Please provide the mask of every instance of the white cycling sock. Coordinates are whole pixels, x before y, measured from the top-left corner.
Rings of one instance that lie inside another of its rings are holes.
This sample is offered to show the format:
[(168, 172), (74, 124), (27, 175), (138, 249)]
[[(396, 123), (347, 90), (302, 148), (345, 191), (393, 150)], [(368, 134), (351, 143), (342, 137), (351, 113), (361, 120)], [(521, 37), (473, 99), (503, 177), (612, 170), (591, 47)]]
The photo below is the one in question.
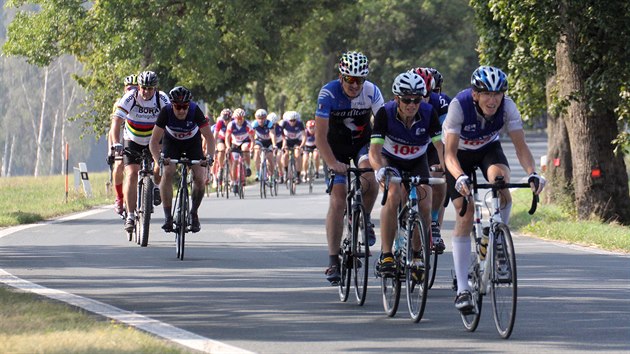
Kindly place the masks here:
[(455, 272), (457, 280), (457, 294), (459, 294), (465, 290), (469, 290), (468, 277), (468, 270), (470, 263), (471, 249), (469, 236), (453, 236), (452, 243), (453, 249), (452, 249)]
[(512, 207), (512, 202), (508, 202), (500, 211), (500, 214), (504, 224), (508, 225)]

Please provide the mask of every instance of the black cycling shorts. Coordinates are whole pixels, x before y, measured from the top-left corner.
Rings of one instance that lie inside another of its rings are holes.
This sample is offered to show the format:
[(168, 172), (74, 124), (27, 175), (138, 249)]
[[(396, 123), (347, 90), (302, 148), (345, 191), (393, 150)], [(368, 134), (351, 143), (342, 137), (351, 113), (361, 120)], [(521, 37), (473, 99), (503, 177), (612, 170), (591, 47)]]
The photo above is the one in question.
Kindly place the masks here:
[(140, 165), (142, 160), (141, 157), (142, 152), (145, 148), (149, 150), (149, 145), (141, 145), (130, 140), (124, 140), (123, 144), (125, 148), (133, 152), (133, 157), (128, 154), (127, 153), (123, 154), (123, 161), (125, 166), (132, 164), (136, 164)]
[(192, 138), (184, 140), (179, 140), (172, 137), (167, 134), (164, 135), (163, 142), (162, 152), (165, 158), (180, 159), (182, 153), (185, 152), (187, 157), (192, 160), (200, 160), (204, 158), (202, 147), (201, 133), (197, 132)]

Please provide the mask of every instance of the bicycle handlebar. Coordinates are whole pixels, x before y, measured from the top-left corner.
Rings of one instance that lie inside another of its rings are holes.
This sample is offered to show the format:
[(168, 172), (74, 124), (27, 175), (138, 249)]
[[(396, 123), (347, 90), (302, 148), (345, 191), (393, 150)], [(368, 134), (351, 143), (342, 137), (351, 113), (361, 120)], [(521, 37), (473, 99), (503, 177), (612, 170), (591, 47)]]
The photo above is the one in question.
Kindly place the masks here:
[[(362, 168), (348, 167), (347, 171), (346, 172), (347, 178), (350, 178), (352, 173), (358, 176), (359, 176), (364, 173), (370, 172), (374, 172), (372, 168)], [(329, 169), (329, 175), (330, 173), (328, 184), (326, 191), (327, 194), (330, 194), (332, 189), (333, 184), (336, 173), (333, 169)]]
[[(494, 182), (496, 183), (481, 184), (477, 184), (475, 188), (478, 189), (489, 189), (498, 190), (512, 188), (532, 188), (528, 183), (516, 183)], [(532, 203), (528, 212), (528, 214), (533, 215), (537, 209), (537, 205), (539, 201), (539, 196), (532, 192)], [(469, 202), (468, 201), (469, 196), (465, 196), (463, 201), (463, 205), (459, 215), (463, 217), (466, 213)]]
[(385, 205), (387, 200), (388, 195), (389, 185), (391, 182), (396, 183), (408, 183), (414, 186), (423, 184), (426, 185), (436, 185), (446, 183), (444, 178), (431, 177), (411, 176), (405, 176), (401, 177), (393, 176), (387, 173), (384, 185), (384, 191), (383, 196), (381, 201), (381, 205)]

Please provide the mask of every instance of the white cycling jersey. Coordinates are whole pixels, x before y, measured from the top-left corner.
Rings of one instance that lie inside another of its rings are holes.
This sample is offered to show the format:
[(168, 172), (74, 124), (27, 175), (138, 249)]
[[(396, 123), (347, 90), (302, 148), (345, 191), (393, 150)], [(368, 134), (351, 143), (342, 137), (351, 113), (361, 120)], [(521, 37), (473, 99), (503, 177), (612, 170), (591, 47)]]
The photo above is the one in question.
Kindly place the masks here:
[(157, 92), (151, 99), (145, 101), (140, 94), (135, 91), (130, 91), (121, 98), (116, 105), (114, 116), (124, 120), (125, 121), (124, 140), (130, 140), (140, 145), (148, 145), (150, 140), (154, 125), (161, 110), (165, 106), (170, 103), (168, 96), (162, 91)]

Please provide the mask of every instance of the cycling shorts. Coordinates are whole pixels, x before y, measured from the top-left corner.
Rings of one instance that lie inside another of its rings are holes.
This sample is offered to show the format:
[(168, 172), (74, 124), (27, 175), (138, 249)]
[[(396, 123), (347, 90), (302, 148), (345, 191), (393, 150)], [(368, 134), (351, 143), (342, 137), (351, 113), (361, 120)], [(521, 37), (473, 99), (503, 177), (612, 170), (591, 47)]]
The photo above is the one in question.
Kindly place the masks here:
[(183, 152), (185, 152), (187, 157), (192, 160), (200, 160), (204, 158), (202, 147), (201, 135), (199, 131), (196, 135), (191, 138), (186, 140), (178, 140), (173, 138), (167, 134), (164, 135), (163, 142), (162, 152), (165, 158), (180, 159)]
[(125, 166), (133, 164), (141, 165), (141, 156), (142, 152), (145, 148), (147, 149), (150, 147), (147, 145), (141, 145), (133, 141), (129, 140), (124, 140), (124, 148), (125, 148), (134, 152), (133, 157), (128, 154), (123, 154), (123, 161)]
[(298, 147), (301, 145), (301, 139), (287, 139), (287, 148), (291, 148)]
[[(357, 168), (361, 162), (368, 159), (369, 147), (369, 143), (362, 145), (354, 145), (348, 146), (341, 148), (338, 146), (331, 145), (331, 148), (336, 159), (341, 162), (345, 164), (350, 165), (350, 161), (353, 160)], [(333, 184), (346, 184), (346, 174), (335, 174)]]
[(255, 145), (260, 146), (264, 148), (269, 148), (271, 146), (272, 142), (271, 140), (264, 141), (260, 140), (255, 140)]
[(430, 177), (429, 172), (428, 157), (426, 153), (417, 158), (409, 160), (400, 159), (384, 156), (388, 166), (395, 168), (401, 173), (401, 175), (405, 172), (411, 176)]

